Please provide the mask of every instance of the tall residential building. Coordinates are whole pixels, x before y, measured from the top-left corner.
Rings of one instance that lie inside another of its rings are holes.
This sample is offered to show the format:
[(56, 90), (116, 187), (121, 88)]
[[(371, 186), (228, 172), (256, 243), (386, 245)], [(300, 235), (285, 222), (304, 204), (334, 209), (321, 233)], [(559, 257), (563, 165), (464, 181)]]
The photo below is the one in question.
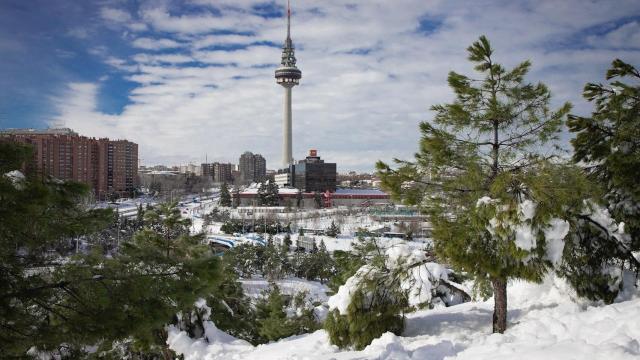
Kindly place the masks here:
[(263, 180), (266, 176), (266, 160), (262, 155), (258, 154), (254, 154), (248, 151), (240, 155), (239, 163), (239, 167), (241, 182), (245, 183), (258, 182)]
[(219, 183), (232, 183), (234, 179), (233, 176), (233, 172), (235, 168), (234, 164), (228, 163), (217, 163), (217, 162), (213, 164), (214, 168), (214, 182)]
[(276, 82), (284, 88), (284, 105), (283, 128), (283, 151), (282, 168), (288, 168), (293, 163), (292, 148), (292, 88), (298, 84), (302, 76), (301, 72), (296, 66), (296, 61), (294, 48), (290, 33), (291, 11), (289, 1), (287, 7), (287, 35), (282, 48), (281, 64), (275, 71)]
[(45, 130), (23, 129), (14, 129), (0, 132), (0, 138), (32, 145), (34, 149), (33, 162), (26, 166), (41, 176), (49, 176), (63, 180), (71, 180), (85, 183), (91, 187), (97, 197), (104, 199), (112, 194), (123, 195), (130, 195), (138, 185), (138, 145), (125, 140), (98, 139), (81, 136), (69, 129), (49, 129)]
[(214, 164), (212, 163), (202, 163), (201, 166), (201, 176), (207, 178), (214, 179), (215, 172), (214, 169)]
[(235, 168), (235, 165), (230, 163), (222, 163), (217, 162), (213, 163), (202, 163), (201, 166), (202, 172), (202, 176), (212, 179), (215, 183), (232, 183), (234, 179), (232, 173)]

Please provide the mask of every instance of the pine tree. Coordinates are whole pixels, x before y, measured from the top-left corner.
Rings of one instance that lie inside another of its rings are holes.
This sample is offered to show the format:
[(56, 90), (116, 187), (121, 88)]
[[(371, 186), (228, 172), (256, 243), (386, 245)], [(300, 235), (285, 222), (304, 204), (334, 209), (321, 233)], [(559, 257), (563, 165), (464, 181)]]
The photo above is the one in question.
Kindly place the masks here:
[[(555, 112), (549, 109), (551, 94), (545, 85), (528, 83), (524, 80), (532, 63), (526, 61), (509, 70), (494, 62), (493, 51), (487, 38), (482, 35), (468, 50), (470, 60), (484, 77), (476, 79), (453, 72), (449, 72), (448, 81), (456, 96), (454, 103), (432, 106), (435, 116), (432, 122), (421, 122), (422, 139), (415, 162), (397, 161), (400, 166), (396, 171), (380, 161), (377, 166), (384, 185), (398, 198), (409, 204), (419, 204), (428, 215), (434, 227), (434, 242), (437, 253), (457, 267), (482, 279), (489, 279), (492, 284), (495, 302), (493, 324), (493, 331), (503, 333), (506, 329), (507, 279), (518, 278), (539, 281), (552, 264), (544, 255), (549, 251), (542, 229), (552, 217), (559, 218), (558, 224), (564, 226), (565, 210), (562, 206), (578, 206), (578, 201), (570, 198), (570, 192), (556, 176), (558, 172), (550, 161), (554, 156), (542, 153), (551, 151), (570, 106), (567, 102)], [(519, 226), (531, 230), (534, 245), (520, 239), (516, 230)]]
[(591, 299), (612, 302), (618, 294), (621, 284), (615, 271), (604, 271), (602, 269), (639, 270), (640, 264), (632, 254), (640, 249), (640, 188), (637, 184), (640, 177), (640, 97), (640, 88), (637, 84), (640, 72), (634, 67), (616, 58), (606, 75), (607, 80), (629, 78), (636, 81), (636, 86), (617, 80), (606, 85), (589, 83), (585, 86), (583, 94), (585, 99), (595, 104), (595, 109), (590, 117), (570, 115), (568, 123), (570, 130), (577, 135), (572, 141), (575, 152), (573, 158), (576, 163), (582, 163), (589, 179), (600, 187), (606, 208), (617, 223), (624, 223), (624, 234), (613, 234), (597, 222), (584, 215), (580, 217), (579, 235), (571, 244), (572, 255), (563, 267), (562, 272), (576, 288), (578, 293)]
[(257, 327), (255, 323), (256, 314), (250, 300), (245, 294), (236, 274), (225, 261), (225, 270), (222, 271), (223, 279), (215, 289), (212, 294), (207, 297), (207, 303), (211, 308), (211, 318), (219, 329), (235, 337), (246, 340), (256, 345), (260, 342), (260, 338)]
[(299, 189), (296, 195), (296, 204), (297, 208), (301, 208), (303, 205), (303, 193), (301, 189)]
[(338, 250), (333, 252), (333, 258), (334, 268), (333, 275), (328, 282), (328, 286), (334, 293), (337, 292), (340, 286), (345, 284), (348, 278), (354, 275), (360, 267), (364, 266), (364, 260), (350, 252)]
[(229, 191), (228, 186), (226, 182), (224, 182), (221, 187), (220, 192), (220, 194), (219, 205), (225, 207), (230, 207), (232, 206), (232, 202), (231, 195)]
[(640, 187), (637, 182), (640, 177), (640, 117), (640, 86), (636, 84), (640, 77), (640, 70), (616, 58), (607, 73), (607, 80), (619, 78), (630, 78), (634, 85), (617, 80), (607, 85), (590, 83), (585, 86), (583, 94), (586, 100), (595, 103), (595, 109), (590, 118), (570, 115), (568, 123), (570, 131), (575, 132), (576, 136), (572, 141), (575, 152), (574, 161), (584, 163), (590, 179), (602, 186), (609, 211), (618, 222), (624, 222), (626, 232), (632, 236), (634, 249), (640, 249)]
[(314, 195), (314, 202), (317, 209), (319, 209), (323, 208), (322, 196), (321, 193), (317, 192), (315, 192)]
[(291, 235), (288, 233), (286, 233), (283, 240), (283, 246), (285, 251), (288, 252), (289, 252), (292, 244)]
[[(193, 236), (189, 234), (190, 220), (181, 218), (180, 212), (175, 203), (161, 205), (145, 213), (145, 229), (135, 234), (131, 242), (125, 243), (122, 255), (119, 259), (119, 266), (138, 268), (144, 263), (141, 270), (150, 278), (142, 284), (132, 283), (140, 287), (140, 293), (132, 292), (134, 296), (123, 306), (128, 309), (127, 316), (131, 318), (147, 316), (151, 313), (155, 314), (146, 319), (134, 321), (137, 325), (133, 335), (143, 349), (161, 349), (164, 359), (173, 358), (172, 352), (167, 348), (165, 325), (174, 321), (175, 313), (192, 311), (193, 303), (199, 298), (213, 293), (220, 278), (220, 268), (217, 260), (213, 255), (207, 245), (203, 244), (201, 235)], [(129, 301), (135, 301), (135, 305), (128, 305)]]
[[(3, 345), (0, 349), (0, 358), (23, 357), (30, 347), (34, 346), (40, 351), (57, 351), (62, 348), (71, 353), (81, 354), (86, 346), (94, 346), (100, 351), (110, 351), (114, 341), (129, 341), (136, 350), (154, 356), (159, 354), (168, 359), (174, 355), (166, 346), (165, 325), (172, 322), (176, 313), (190, 308), (196, 298), (209, 294), (218, 276), (217, 261), (206, 246), (200, 244), (200, 238), (189, 237), (174, 227), (182, 223), (171, 216), (167, 219), (160, 219), (159, 232), (148, 229), (123, 242), (119, 253), (104, 255), (100, 246), (88, 253), (80, 252), (71, 257), (81, 236), (103, 228), (113, 219), (110, 210), (89, 210), (82, 205), (88, 190), (85, 185), (51, 179), (40, 179), (29, 176), (17, 180), (0, 175), (0, 240), (1, 244), (0, 281), (0, 339)], [(0, 173), (5, 174), (29, 159), (28, 152), (18, 145), (0, 144), (0, 160)], [(19, 162), (11, 160), (15, 154), (25, 155)], [(166, 237), (177, 236), (168, 247)], [(29, 218), (29, 222), (23, 222), (25, 216)]]
[(266, 189), (265, 206), (279, 206), (280, 202), (279, 197), (279, 190), (278, 186), (275, 182), (271, 181), (267, 181), (266, 185)]
[(137, 208), (136, 219), (136, 223), (140, 225), (141, 227), (144, 222), (144, 215), (145, 211), (142, 205), (143, 204), (139, 204)]
[(258, 190), (258, 198), (260, 206), (279, 206), (279, 193), (278, 186), (275, 182), (267, 180), (260, 183)]
[(273, 242), (269, 242), (265, 249), (264, 255), (263, 274), (266, 277), (271, 281), (283, 278), (291, 269), (291, 265), (288, 258), (287, 252), (284, 246), (273, 244)]
[(333, 276), (335, 272), (335, 264), (331, 255), (328, 251), (326, 246), (323, 240), (321, 240), (318, 249), (317, 253), (313, 255), (315, 255), (315, 262), (318, 264), (317, 269), (318, 267), (316, 278), (323, 284), (329, 280)]
[(350, 276), (352, 283), (350, 301), (345, 313), (341, 313), (339, 309), (334, 309), (328, 313), (323, 326), (327, 332), (331, 343), (342, 348), (353, 346), (357, 350), (361, 350), (385, 332), (390, 332), (399, 335), (404, 328), (404, 313), (409, 310), (406, 294), (399, 285), (398, 280), (400, 272), (387, 267), (388, 262), (383, 250), (374, 239), (360, 239), (360, 245), (364, 245), (353, 256), (358, 257), (358, 263), (364, 264)]
[(293, 329), (287, 321), (287, 316), (285, 312), (285, 300), (279, 288), (275, 283), (271, 283), (270, 288), (264, 295), (262, 299), (257, 302), (256, 306), (258, 329), (259, 334), (268, 341), (272, 341), (289, 336), (293, 334)]
[(68, 322), (60, 303), (67, 300), (64, 289), (74, 288), (77, 282), (91, 280), (65, 277), (56, 265), (56, 258), (68, 255), (74, 251), (73, 238), (104, 228), (113, 219), (111, 210), (88, 210), (81, 205), (81, 201), (88, 195), (88, 188), (81, 184), (38, 178), (31, 172), (24, 174), (19, 170), (31, 167), (32, 147), (0, 140), (0, 222), (0, 310), (0, 358), (23, 357), (32, 345), (42, 349), (56, 349), (58, 345), (68, 340), (67, 335), (78, 336), (80, 341), (95, 341), (97, 339), (76, 331), (83, 326)]
[(330, 226), (325, 232), (326, 235), (332, 237), (336, 237), (341, 233), (340, 228), (336, 225), (334, 221), (332, 221)]

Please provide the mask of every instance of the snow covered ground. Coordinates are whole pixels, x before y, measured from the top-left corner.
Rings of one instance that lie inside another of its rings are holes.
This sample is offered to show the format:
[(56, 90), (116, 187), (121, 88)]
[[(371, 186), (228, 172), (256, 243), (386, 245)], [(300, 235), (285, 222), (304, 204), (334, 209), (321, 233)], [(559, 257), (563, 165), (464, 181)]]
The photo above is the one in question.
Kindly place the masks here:
[(505, 334), (491, 334), (492, 301), (468, 303), (447, 308), (419, 311), (408, 316), (406, 329), (402, 336), (386, 333), (362, 351), (342, 351), (330, 344), (326, 333), (322, 330), (255, 347), (241, 340), (235, 339), (215, 328), (214, 323), (208, 322), (206, 334), (210, 341), (189, 339), (185, 333), (170, 328), (168, 342), (171, 347), (188, 360), (211, 359), (249, 359), (269, 360), (273, 359), (308, 360), (332, 359), (337, 360), (375, 359), (402, 360), (487, 359), (613, 359), (640, 359), (640, 298), (635, 294), (628, 300), (606, 306), (593, 304), (577, 299), (569, 287), (561, 280), (551, 276), (541, 285), (519, 282), (509, 284), (509, 328)]
[[(283, 294), (292, 295), (306, 290), (309, 294), (309, 298), (315, 301), (326, 302), (328, 298), (327, 294), (328, 288), (319, 282), (303, 280), (303, 279), (292, 277), (275, 281)], [(269, 288), (269, 282), (265, 279), (254, 278), (250, 279), (241, 279), (240, 281), (246, 296), (258, 298), (263, 292)]]

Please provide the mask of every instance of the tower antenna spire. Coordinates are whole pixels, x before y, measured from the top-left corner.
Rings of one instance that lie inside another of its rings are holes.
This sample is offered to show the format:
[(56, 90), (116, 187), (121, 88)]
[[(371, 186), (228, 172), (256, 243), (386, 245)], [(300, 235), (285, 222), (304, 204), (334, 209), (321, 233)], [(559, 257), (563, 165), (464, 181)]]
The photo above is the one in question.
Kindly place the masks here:
[(290, 39), (290, 29), (291, 15), (290, 0), (287, 0), (287, 39)]

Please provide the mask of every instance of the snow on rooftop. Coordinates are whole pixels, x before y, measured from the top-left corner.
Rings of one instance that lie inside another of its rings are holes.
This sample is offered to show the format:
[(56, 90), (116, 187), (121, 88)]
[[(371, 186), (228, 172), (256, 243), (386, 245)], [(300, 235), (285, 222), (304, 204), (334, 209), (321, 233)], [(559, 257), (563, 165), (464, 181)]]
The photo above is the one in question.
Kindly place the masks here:
[(387, 195), (386, 193), (378, 189), (344, 189), (340, 188), (336, 190), (335, 194), (338, 195), (358, 195), (362, 196), (377, 195), (375, 196), (382, 195)]

